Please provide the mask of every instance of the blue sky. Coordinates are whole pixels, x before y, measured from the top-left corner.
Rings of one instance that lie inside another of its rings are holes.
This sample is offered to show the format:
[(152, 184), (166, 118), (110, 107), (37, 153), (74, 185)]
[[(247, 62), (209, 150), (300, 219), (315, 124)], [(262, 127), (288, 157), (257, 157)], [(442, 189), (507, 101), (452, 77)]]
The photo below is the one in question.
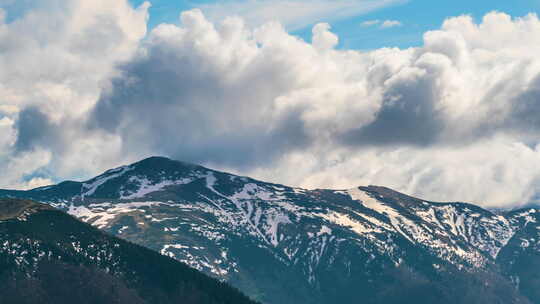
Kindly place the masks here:
[[(531, 12), (539, 14), (540, 6), (540, 0), (520, 0), (512, 1), (502, 0), (480, 1), (462, 0), (444, 1), (422, 0), (411, 0), (407, 1), (393, 1), (369, 12), (361, 12), (352, 16), (334, 17), (334, 12), (329, 11), (327, 16), (320, 15), (310, 20), (299, 28), (294, 28), (291, 32), (309, 41), (311, 34), (311, 25), (318, 22), (327, 22), (331, 24), (333, 31), (340, 36), (340, 48), (353, 49), (371, 49), (383, 47), (399, 47), (404, 48), (421, 44), (423, 33), (429, 30), (437, 29), (446, 18), (465, 14), (472, 15), (476, 20), (480, 20), (482, 16), (491, 11), (501, 11), (516, 17), (523, 16)], [(173, 23), (178, 23), (178, 16), (181, 11), (207, 5), (218, 5), (224, 3), (236, 3), (241, 5), (250, 1), (188, 1), (152, 0), (150, 28), (162, 22)], [(381, 28), (380, 24), (371, 26), (362, 26), (363, 22), (377, 20), (381, 22), (386, 20), (399, 21), (402, 25), (388, 28)], [(134, 5), (138, 5), (145, 0), (131, 0)], [(298, 0), (308, 5), (309, 1)], [(226, 15), (225, 11), (221, 13)]]

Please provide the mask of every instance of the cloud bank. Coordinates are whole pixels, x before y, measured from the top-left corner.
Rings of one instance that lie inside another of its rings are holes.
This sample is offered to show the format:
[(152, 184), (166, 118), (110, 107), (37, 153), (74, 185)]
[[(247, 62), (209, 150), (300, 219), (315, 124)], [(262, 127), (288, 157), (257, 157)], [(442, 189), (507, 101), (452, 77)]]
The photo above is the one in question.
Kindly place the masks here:
[(146, 34), (147, 4), (135, 9), (122, 0), (112, 6), (105, 0), (89, 4), (54, 2), (65, 9), (38, 9), (14, 22), (0, 25), (0, 61), (0, 132), (8, 135), (0, 138), (0, 169), (7, 173), (0, 177), (0, 185), (7, 187), (26, 187), (47, 182), (47, 178), (87, 177), (109, 167), (155, 154), (203, 164), (276, 182), (307, 187), (346, 188), (364, 184), (384, 185), (428, 199), (473, 201), (486, 206), (518, 206), (535, 199), (540, 189), (540, 58), (540, 21), (535, 14), (515, 19), (503, 13), (489, 13), (477, 24), (468, 16), (450, 18), (437, 30), (425, 33), (423, 46), (409, 49), (385, 48), (367, 52), (334, 49), (339, 39), (324, 22), (313, 27), (312, 42), (307, 42), (289, 34), (280, 23), (272, 22), (256, 27), (249, 26), (236, 16), (217, 23), (209, 21), (200, 10), (182, 12), (180, 25), (163, 24)]

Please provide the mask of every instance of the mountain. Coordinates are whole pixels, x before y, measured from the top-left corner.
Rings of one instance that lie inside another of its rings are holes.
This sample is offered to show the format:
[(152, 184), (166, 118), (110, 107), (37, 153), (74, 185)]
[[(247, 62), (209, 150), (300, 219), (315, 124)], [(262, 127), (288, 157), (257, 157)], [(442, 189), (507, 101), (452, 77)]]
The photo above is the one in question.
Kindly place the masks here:
[(467, 203), (437, 203), (414, 198), (387, 188), (373, 186), (344, 190), (310, 190), (263, 182), (161, 157), (152, 157), (128, 166), (113, 169), (85, 182), (67, 182), (26, 191), (0, 190), (0, 196), (32, 199), (45, 202), (107, 232), (172, 257), (234, 286), (255, 299), (267, 304), (310, 303), (540, 303), (540, 284), (534, 268), (526, 267), (539, 262), (538, 235), (540, 210), (534, 208), (495, 213)]
[(536, 303), (539, 303), (540, 295), (540, 259), (540, 220), (540, 212), (535, 209), (529, 209), (527, 210), (520, 210), (511, 212), (507, 215), (511, 220), (515, 224), (522, 228), (516, 231), (512, 237), (502, 249), (496, 258), (498, 263), (510, 277), (514, 283), (518, 286), (521, 291)]
[(0, 199), (0, 281), (2, 288), (0, 295), (0, 303), (131, 303), (213, 303), (218, 304), (235, 303), (255, 304), (238, 291), (179, 262), (148, 249), (111, 236), (50, 206), (26, 200), (14, 199)]

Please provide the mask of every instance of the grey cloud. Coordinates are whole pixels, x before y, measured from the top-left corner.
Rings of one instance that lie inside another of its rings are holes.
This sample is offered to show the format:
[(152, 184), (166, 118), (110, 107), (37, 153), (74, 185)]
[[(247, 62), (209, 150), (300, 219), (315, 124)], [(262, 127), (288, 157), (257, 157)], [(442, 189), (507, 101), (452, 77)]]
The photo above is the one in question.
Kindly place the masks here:
[(528, 86), (526, 91), (516, 98), (516, 100), (511, 109), (511, 120), (510, 125), (519, 131), (531, 134), (538, 140), (540, 139), (540, 73)]
[(35, 107), (28, 107), (20, 112), (16, 127), (18, 131), (17, 138), (15, 144), (15, 150), (18, 152), (23, 152), (31, 150), (37, 147), (37, 146), (50, 145), (53, 138), (54, 127), (50, 122), (48, 117)]
[(435, 103), (438, 97), (436, 92), (435, 83), (436, 79), (429, 77), (421, 77), (413, 80), (407, 79), (394, 84), (385, 92), (382, 105), (373, 122), (358, 129), (350, 130), (343, 135), (343, 143), (356, 146), (391, 146), (401, 145), (428, 146), (436, 144), (444, 127), (444, 118), (435, 108)]
[(149, 150), (155, 154), (166, 155), (187, 161), (199, 163), (208, 162), (238, 168), (255, 167), (272, 161), (291, 150), (305, 147), (308, 143), (307, 135), (303, 133), (302, 125), (293, 112), (284, 117), (274, 126), (269, 125), (276, 122), (256, 119), (280, 90), (271, 87), (276, 84), (264, 85), (264, 81), (253, 79), (241, 83), (242, 87), (234, 87), (239, 84), (224, 84), (223, 76), (209, 69), (205, 69), (203, 59), (177, 52), (157, 44), (147, 49), (146, 55), (121, 67), (122, 77), (113, 80), (111, 89), (101, 96), (89, 118), (88, 129), (100, 129), (122, 136), (125, 150)]

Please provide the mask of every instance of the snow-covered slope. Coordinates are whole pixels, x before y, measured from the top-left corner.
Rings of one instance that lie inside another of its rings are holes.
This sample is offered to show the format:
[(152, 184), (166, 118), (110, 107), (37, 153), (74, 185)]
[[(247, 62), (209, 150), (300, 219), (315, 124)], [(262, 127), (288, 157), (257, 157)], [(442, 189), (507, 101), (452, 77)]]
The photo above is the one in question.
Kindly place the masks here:
[[(357, 303), (354, 295), (361, 291), (372, 298), (383, 297), (381, 288), (399, 280), (404, 272), (410, 281), (427, 282), (444, 291), (439, 283), (467, 272), (472, 276), (482, 273), (515, 281), (511, 274), (503, 273), (497, 263), (499, 254), (516, 235), (532, 224), (536, 209), (505, 214), (496, 214), (474, 205), (462, 203), (439, 203), (424, 201), (381, 187), (371, 186), (345, 190), (308, 190), (257, 181), (163, 158), (150, 158), (129, 166), (114, 169), (83, 183), (70, 182), (24, 192), (0, 191), (0, 195), (32, 198), (47, 202), (99, 228), (172, 257), (202, 271), (231, 283), (250, 295), (266, 303), (334, 303), (337, 298), (342, 303)], [(482, 286), (487, 295), (498, 285), (494, 284)], [(477, 278), (459, 277), (463, 282)]]

